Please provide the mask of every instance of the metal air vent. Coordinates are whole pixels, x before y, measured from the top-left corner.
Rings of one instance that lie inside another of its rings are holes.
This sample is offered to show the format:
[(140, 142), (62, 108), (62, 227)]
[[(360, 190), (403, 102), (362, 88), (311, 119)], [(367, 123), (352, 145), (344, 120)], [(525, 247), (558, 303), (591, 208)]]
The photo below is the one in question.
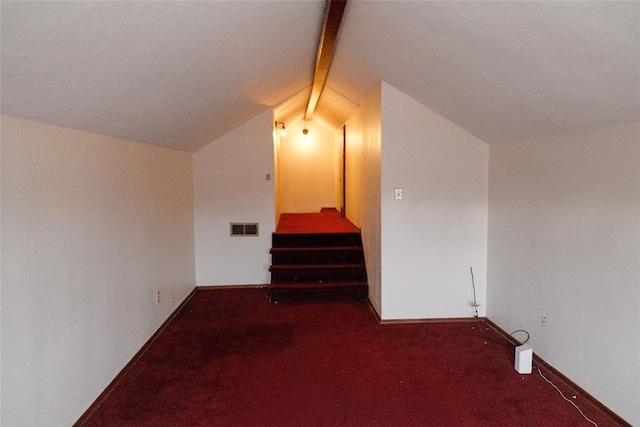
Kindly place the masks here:
[(257, 223), (230, 223), (230, 232), (231, 236), (258, 236), (259, 224)]

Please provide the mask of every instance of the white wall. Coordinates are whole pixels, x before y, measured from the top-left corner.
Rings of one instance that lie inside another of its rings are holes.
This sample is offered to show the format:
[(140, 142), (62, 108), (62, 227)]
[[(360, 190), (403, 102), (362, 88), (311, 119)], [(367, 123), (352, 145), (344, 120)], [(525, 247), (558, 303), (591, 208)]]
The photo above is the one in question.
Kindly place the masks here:
[(2, 379), (2, 369), (1, 371), (2, 363), (2, 338), (1, 340), (2, 332), (1, 322), (2, 316), (2, 226), (1, 228), (2, 220), (2, 181), (1, 179), (2, 175), (1, 171), (2, 157), (1, 158), (2, 150), (2, 139), (1, 135), (2, 123), (2, 117), (0, 117), (0, 425), (2, 422)]
[[(278, 154), (278, 163), (279, 207), (282, 212), (292, 213), (299, 212), (319, 212), (322, 207), (334, 207), (336, 186), (335, 178), (337, 173), (335, 160), (336, 140), (336, 131), (327, 128), (318, 122), (301, 120), (287, 127), (288, 132), (286, 136), (280, 138)], [(301, 131), (306, 128), (310, 132), (305, 136)]]
[(334, 175), (334, 185), (333, 206), (339, 211), (341, 211), (343, 202), (342, 198), (343, 186), (343, 131), (341, 127), (334, 132), (334, 149), (333, 158), (335, 174)]
[[(281, 141), (282, 137), (274, 129), (272, 133), (273, 137), (274, 166), (272, 178), (273, 179), (274, 195), (274, 205), (275, 209), (274, 214), (274, 222), (277, 226), (277, 221), (282, 211), (281, 209), (280, 196), (280, 186), (279, 173), (280, 169), (279, 158), (278, 154), (280, 149)], [(273, 117), (273, 118), (275, 122), (275, 117)]]
[[(486, 280), (488, 161), (488, 145), (386, 83), (382, 82), (374, 89), (352, 118), (347, 121), (346, 155), (347, 217), (362, 229), (369, 284), (369, 298), (382, 319), (403, 319), (469, 317), (474, 314), (469, 302), (473, 297), (469, 267), (474, 267), (480, 316), (484, 316), (486, 304)], [(403, 188), (403, 201), (394, 200), (394, 188)]]
[[(473, 266), (480, 316), (484, 315), (486, 304), (486, 262), (488, 195), (488, 145), (383, 81), (382, 86), (382, 178), (381, 182), (382, 226), (382, 319), (472, 317), (473, 311), (467, 302), (474, 297), (469, 268)], [(404, 200), (394, 200), (394, 188), (403, 188)]]
[[(191, 154), (8, 117), (2, 117), (2, 224), (2, 426), (63, 426), (72, 424), (94, 400), (194, 287), (193, 208)], [(161, 303), (155, 304), (156, 290), (161, 290)]]
[[(270, 282), (269, 268), (270, 260), (271, 234), (275, 229), (274, 181), (265, 179), (268, 173), (273, 177), (274, 163), (273, 117), (271, 111), (266, 111), (195, 153), (193, 157), (194, 180), (196, 261), (196, 277), (198, 285), (266, 284)], [(259, 237), (230, 237), (230, 226), (231, 222), (259, 222)]]
[(369, 94), (354, 116), (346, 122), (346, 217), (361, 228), (367, 270), (369, 290), (369, 299), (379, 315), (382, 311), (382, 287), (381, 276), (382, 272), (381, 243), (380, 177), (381, 159), (381, 88), (378, 84)]
[[(536, 353), (633, 425), (640, 425), (640, 280), (640, 122), (630, 124), (493, 145), (490, 154), (489, 243), (489, 317), (507, 331), (523, 328), (531, 333), (531, 343)], [(547, 316), (547, 327), (540, 326), (542, 315)]]

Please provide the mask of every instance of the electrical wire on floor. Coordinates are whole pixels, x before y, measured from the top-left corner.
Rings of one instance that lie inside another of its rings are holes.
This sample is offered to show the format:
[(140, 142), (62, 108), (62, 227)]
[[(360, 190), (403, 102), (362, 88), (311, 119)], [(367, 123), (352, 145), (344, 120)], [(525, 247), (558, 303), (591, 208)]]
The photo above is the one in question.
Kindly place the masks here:
[[(474, 309), (474, 316), (477, 321), (477, 326), (479, 330), (486, 339), (496, 344), (507, 347), (511, 346), (515, 348), (518, 345), (523, 345), (530, 340), (530, 335), (528, 331), (521, 329), (516, 330), (509, 334), (509, 337), (515, 339), (512, 335), (521, 332), (526, 334), (526, 338), (521, 344), (515, 344), (505, 337), (505, 342), (498, 341), (487, 335), (480, 324), (480, 321), (477, 308), (478, 306), (476, 296), (476, 290), (474, 276), (472, 267), (470, 267), (471, 278), (473, 291), (473, 302), (472, 306)], [(597, 427), (599, 427), (597, 423), (587, 417), (584, 413), (578, 406), (578, 405), (566, 397), (560, 389), (552, 382), (543, 375), (539, 367), (536, 365), (534, 367), (542, 378), (554, 388), (556, 389), (563, 399), (572, 404), (584, 418), (588, 422)]]
[(597, 427), (598, 427), (598, 424), (586, 416), (577, 404), (565, 396), (563, 392), (551, 381), (546, 377), (543, 374), (538, 366), (533, 367), (536, 369), (541, 377), (554, 388), (555, 388), (563, 399), (573, 405), (586, 421)]

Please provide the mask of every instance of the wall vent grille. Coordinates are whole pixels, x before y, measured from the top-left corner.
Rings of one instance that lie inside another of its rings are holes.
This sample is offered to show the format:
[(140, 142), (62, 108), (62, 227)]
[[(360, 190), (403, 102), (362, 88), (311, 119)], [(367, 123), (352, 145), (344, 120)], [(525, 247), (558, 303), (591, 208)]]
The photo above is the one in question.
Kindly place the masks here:
[(258, 236), (259, 227), (258, 223), (230, 223), (230, 232), (231, 236)]

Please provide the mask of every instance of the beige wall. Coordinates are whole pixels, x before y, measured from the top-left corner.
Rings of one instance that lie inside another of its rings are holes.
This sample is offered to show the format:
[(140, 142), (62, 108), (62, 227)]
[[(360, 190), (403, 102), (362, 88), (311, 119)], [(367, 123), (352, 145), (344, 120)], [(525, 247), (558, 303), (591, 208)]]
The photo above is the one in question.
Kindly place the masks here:
[[(2, 310), (2, 288), (3, 290), (2, 281), (2, 239), (3, 241), (2, 232), (2, 226), (1, 228), (2, 220), (2, 179), (1, 166), (0, 169), (0, 372), (2, 367), (2, 338), (1, 340), (2, 332), (1, 328)], [(2, 118), (0, 115), (0, 166), (2, 163), (2, 130)], [(2, 382), (0, 379), (0, 425), (2, 422), (2, 401), (3, 403), (2, 394)], [(0, 375), (1, 378), (1, 372)]]
[(347, 218), (361, 228), (366, 261), (369, 289), (369, 297), (376, 311), (382, 314), (382, 289), (381, 276), (382, 272), (380, 199), (381, 161), (381, 88), (378, 84), (370, 93), (353, 117), (348, 120), (346, 124), (347, 133), (346, 140), (347, 151), (346, 156), (346, 195), (347, 199), (346, 214)]
[[(191, 154), (9, 117), (2, 117), (2, 194), (2, 275), (2, 426), (70, 426), (85, 410), (194, 287), (192, 163)], [(156, 291), (161, 293), (160, 304), (156, 303)]]
[[(468, 302), (473, 298), (469, 268), (474, 267), (478, 299), (482, 304), (480, 315), (484, 315), (485, 295), (487, 223), (488, 145), (484, 143), (383, 81), (373, 90), (354, 116), (347, 123), (347, 217), (362, 229), (368, 276), (370, 298), (375, 309), (383, 319), (469, 317), (474, 314)], [(395, 188), (403, 188), (404, 200), (396, 201), (393, 196)]]
[[(640, 291), (640, 122), (629, 124), (492, 145), (490, 155), (488, 316), (506, 330), (525, 329), (531, 333), (531, 343), (535, 352), (633, 425), (640, 425)], [(541, 325), (541, 316), (547, 316), (546, 328)]]
[[(274, 205), (275, 209), (274, 216), (274, 223), (277, 227), (277, 222), (281, 212), (280, 201), (280, 184), (279, 173), (280, 169), (279, 162), (279, 158), (278, 154), (280, 149), (281, 137), (274, 129), (273, 132), (273, 148), (274, 170), (272, 178), (274, 187)], [(275, 118), (272, 119), (275, 121)]]
[(343, 188), (343, 129), (339, 128), (334, 134), (335, 141), (334, 146), (334, 168), (335, 172), (334, 177), (334, 202), (333, 206), (337, 208), (340, 212), (343, 202), (342, 198)]
[[(266, 284), (271, 281), (268, 269), (270, 262), (271, 233), (275, 230), (274, 181), (266, 179), (267, 173), (273, 177), (274, 171), (273, 128), (272, 113), (268, 111), (261, 114), (193, 154), (194, 173), (196, 265), (197, 285), (225, 285)], [(259, 237), (230, 237), (230, 226), (231, 222), (250, 223), (259, 223)]]
[[(322, 207), (334, 207), (336, 186), (335, 178), (336, 172), (335, 165), (336, 131), (328, 128), (315, 121), (307, 121), (301, 120), (296, 123), (287, 126), (287, 136), (280, 138), (278, 153), (278, 203), (280, 212), (319, 212)], [(304, 136), (301, 131), (306, 127), (309, 131), (308, 135)]]
[[(488, 196), (488, 160), (489, 148), (487, 144), (383, 81), (382, 86), (382, 178), (381, 182), (382, 224), (382, 318), (389, 319), (469, 317), (474, 314), (468, 302), (474, 298), (469, 268), (473, 266), (478, 301), (481, 305), (478, 315), (483, 316), (486, 308), (486, 263)], [(404, 200), (394, 200), (394, 191), (397, 187), (404, 190)]]

